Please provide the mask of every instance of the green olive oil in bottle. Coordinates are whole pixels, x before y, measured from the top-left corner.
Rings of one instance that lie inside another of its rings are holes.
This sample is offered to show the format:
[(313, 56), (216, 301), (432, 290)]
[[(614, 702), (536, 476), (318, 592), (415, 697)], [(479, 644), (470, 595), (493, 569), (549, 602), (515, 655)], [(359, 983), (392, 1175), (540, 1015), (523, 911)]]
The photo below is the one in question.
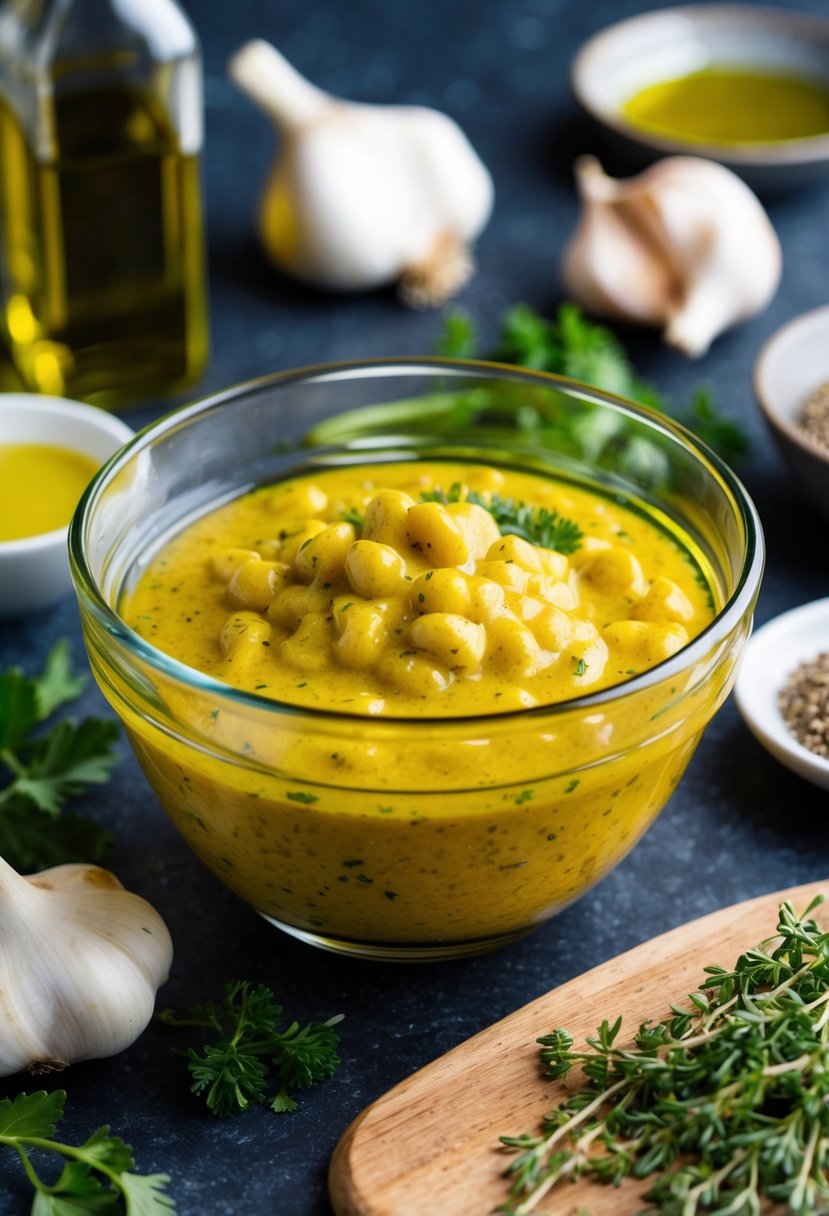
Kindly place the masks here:
[(0, 14), (0, 331), (20, 379), (28, 390), (72, 397), (111, 407), (185, 387), (201, 374), (209, 351), (199, 159), (202, 142), (201, 58), (194, 30), (174, 0), (12, 0)]

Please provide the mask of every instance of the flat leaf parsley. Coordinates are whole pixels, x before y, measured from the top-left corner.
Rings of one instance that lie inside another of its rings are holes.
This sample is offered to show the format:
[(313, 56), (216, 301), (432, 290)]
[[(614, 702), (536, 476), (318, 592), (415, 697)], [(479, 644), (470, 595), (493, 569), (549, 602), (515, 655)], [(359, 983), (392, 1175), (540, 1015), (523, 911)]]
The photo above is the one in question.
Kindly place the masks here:
[[(551, 394), (534, 393), (522, 384), (470, 382), (459, 390), (445, 386), (427, 394), (350, 410), (316, 424), (302, 440), (306, 446), (325, 446), (372, 434), (466, 435), (470, 432), (500, 439), (510, 434), (534, 447), (573, 454), (599, 468), (608, 466), (632, 474), (640, 484), (660, 485), (668, 475), (668, 465), (661, 447), (641, 434), (626, 434), (622, 421), (586, 404), (583, 411), (559, 410)], [(588, 320), (574, 302), (564, 302), (549, 320), (524, 303), (508, 308), (501, 318), (501, 332), (493, 350), (481, 349), (473, 319), (459, 309), (443, 315), (443, 330), (434, 345), (437, 354), (458, 358), (480, 357), (567, 376), (675, 417), (717, 451), (728, 463), (736, 463), (748, 450), (748, 437), (740, 424), (717, 407), (709, 388), (698, 385), (687, 404), (676, 408), (667, 397), (637, 375), (621, 342), (610, 329)], [(343, 517), (360, 526), (360, 512), (346, 513)]]
[(20, 870), (33, 870), (69, 861), (99, 859), (110, 844), (110, 835), (92, 820), (72, 814), (60, 814), (65, 803), (93, 784), (106, 783), (117, 760), (112, 747), (120, 734), (116, 722), (89, 717), (79, 722), (66, 717), (44, 732), (38, 728), (62, 706), (77, 699), (87, 680), (72, 671), (68, 643), (61, 641), (50, 651), (41, 676), (29, 677), (15, 667), (0, 674), (0, 782), (7, 780), (0, 790), (0, 855)]
[[(98, 1128), (81, 1146), (69, 1145), (54, 1139), (56, 1125), (63, 1116), (66, 1093), (59, 1090), (49, 1094), (43, 1091), (0, 1101), (0, 1144), (17, 1151), (26, 1176), (36, 1192), (30, 1216), (119, 1216), (125, 1212), (133, 1216), (168, 1216), (175, 1211), (174, 1200), (165, 1192), (170, 1177), (166, 1174), (140, 1175), (132, 1172), (135, 1165), (130, 1147), (117, 1137), (110, 1136), (108, 1126)], [(31, 1149), (52, 1152), (65, 1160), (66, 1164), (55, 1182), (48, 1184), (36, 1172), (28, 1153)]]
[[(735, 463), (748, 452), (748, 438), (741, 426), (717, 407), (708, 387), (697, 386), (687, 407), (676, 410), (664, 395), (637, 375), (622, 344), (611, 330), (587, 319), (575, 303), (564, 302), (553, 319), (547, 319), (526, 304), (517, 304), (506, 310), (501, 319), (501, 330), (495, 348), (485, 356), (494, 360), (567, 376), (673, 415), (712, 447), (729, 463)], [(461, 310), (453, 310), (444, 317), (444, 331), (434, 346), (437, 353), (450, 357), (471, 358), (479, 352), (473, 320)]]
[(185, 1017), (178, 1017), (172, 1009), (159, 1014), (161, 1021), (171, 1026), (200, 1028), (213, 1033), (213, 1039), (200, 1050), (191, 1048), (179, 1053), (185, 1056), (193, 1079), (192, 1092), (203, 1097), (209, 1109), (219, 1117), (242, 1111), (252, 1104), (267, 1104), (275, 1112), (292, 1111), (298, 1106), (291, 1094), (332, 1077), (340, 1061), (337, 1052), (339, 1037), (333, 1028), (344, 1016), (337, 1015), (321, 1023), (312, 1022), (302, 1028), (296, 1020), (280, 1029), (280, 1025), (286, 1021), (283, 1008), (275, 1002), (273, 993), (264, 985), (252, 986), (247, 980), (227, 983), (221, 1002), (193, 1003)]

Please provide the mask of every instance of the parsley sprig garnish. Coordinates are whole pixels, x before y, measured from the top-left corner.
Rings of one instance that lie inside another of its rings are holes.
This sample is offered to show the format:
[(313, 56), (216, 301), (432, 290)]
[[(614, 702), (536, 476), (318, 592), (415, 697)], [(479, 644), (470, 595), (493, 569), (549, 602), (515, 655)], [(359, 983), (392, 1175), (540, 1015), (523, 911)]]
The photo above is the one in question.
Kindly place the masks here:
[(66, 717), (44, 732), (38, 728), (61, 707), (77, 699), (86, 684), (86, 678), (72, 671), (68, 642), (61, 641), (50, 651), (41, 674), (31, 678), (15, 667), (0, 674), (0, 783), (5, 782), (0, 789), (0, 855), (20, 870), (31, 870), (65, 862), (101, 858), (110, 843), (110, 835), (93, 820), (61, 811), (65, 804), (92, 784), (106, 783), (117, 760), (112, 747), (120, 734), (116, 722), (89, 717), (78, 722)]
[(671, 1006), (672, 1017), (665, 1023), (641, 1025), (633, 1046), (619, 1045), (622, 1020), (604, 1021), (584, 1051), (573, 1050), (573, 1038), (562, 1028), (538, 1040), (546, 1073), (552, 1078), (565, 1078), (574, 1066), (582, 1067), (587, 1083), (544, 1119), (541, 1134), (503, 1137), (503, 1144), (519, 1151), (509, 1169), (512, 1200), (496, 1210), (510, 1216), (527, 1216), (559, 1181), (582, 1177), (617, 1185), (623, 1177), (655, 1178), (645, 1196), (654, 1211), (666, 1216), (692, 1216), (707, 1211), (729, 1216), (754, 1216), (773, 1202), (786, 1206), (787, 1212), (806, 1216), (829, 1211), (829, 935), (809, 917), (819, 898), (799, 917), (789, 902), (780, 906), (777, 936), (743, 953), (731, 970), (709, 965), (699, 991), (689, 996), (690, 1008)]
[(209, 1109), (216, 1115), (223, 1116), (242, 1111), (252, 1104), (267, 1104), (275, 1112), (293, 1111), (298, 1104), (290, 1094), (331, 1078), (340, 1062), (337, 1052), (339, 1037), (333, 1028), (344, 1016), (337, 1015), (322, 1023), (312, 1022), (301, 1028), (297, 1021), (279, 1028), (286, 1021), (283, 1007), (277, 1003), (271, 990), (264, 985), (252, 986), (247, 980), (227, 983), (221, 1002), (193, 1003), (185, 1017), (178, 1017), (172, 1009), (161, 1013), (159, 1019), (169, 1025), (199, 1027), (211, 1032), (215, 1037), (200, 1050), (190, 1048), (183, 1052), (193, 1077), (192, 1092), (203, 1097)]
[(503, 498), (495, 492), (487, 495), (471, 490), (464, 493), (460, 483), (453, 483), (448, 491), (438, 489), (423, 492), (420, 497), (424, 501), (435, 501), (443, 503), (456, 503), (462, 500), (482, 507), (492, 515), (502, 533), (517, 536), (537, 546), (570, 555), (580, 547), (583, 532), (576, 522), (544, 507), (536, 508), (510, 498)]
[[(0, 1101), (0, 1145), (16, 1150), (29, 1181), (36, 1192), (31, 1212), (32, 1216), (89, 1216), (117, 1216), (125, 1212), (137, 1216), (168, 1216), (175, 1211), (174, 1200), (164, 1192), (170, 1177), (166, 1174), (139, 1175), (133, 1172), (135, 1164), (130, 1147), (117, 1137), (110, 1136), (108, 1126), (100, 1127), (81, 1146), (69, 1145), (54, 1139), (56, 1126), (63, 1117), (66, 1092), (58, 1090), (52, 1093), (38, 1092)], [(43, 1181), (35, 1170), (29, 1155), (31, 1149), (48, 1151), (64, 1159), (66, 1163), (56, 1181), (50, 1184)]]
[(364, 523), (364, 517), (357, 509), (352, 507), (341, 512), (340, 518), (345, 522), (350, 523), (358, 529), (362, 530)]

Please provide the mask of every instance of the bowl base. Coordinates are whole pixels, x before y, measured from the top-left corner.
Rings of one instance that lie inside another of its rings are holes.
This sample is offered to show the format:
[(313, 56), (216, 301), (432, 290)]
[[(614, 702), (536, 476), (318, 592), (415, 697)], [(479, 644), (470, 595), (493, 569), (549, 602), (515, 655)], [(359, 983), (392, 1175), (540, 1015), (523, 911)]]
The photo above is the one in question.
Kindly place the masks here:
[(488, 952), (513, 943), (531, 932), (531, 928), (523, 929), (494, 937), (453, 942), (417, 943), (386, 943), (367, 941), (351, 941), (301, 929), (261, 912), (261, 916), (273, 926), (307, 944), (341, 955), (386, 962), (430, 962), (464, 958)]

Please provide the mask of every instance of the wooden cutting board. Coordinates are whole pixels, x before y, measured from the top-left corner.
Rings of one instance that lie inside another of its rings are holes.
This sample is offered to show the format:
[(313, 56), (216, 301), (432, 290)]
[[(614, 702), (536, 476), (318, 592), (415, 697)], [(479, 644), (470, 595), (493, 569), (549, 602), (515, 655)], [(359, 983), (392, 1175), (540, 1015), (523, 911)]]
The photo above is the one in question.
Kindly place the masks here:
[[(815, 895), (829, 892), (829, 880), (769, 894), (719, 911), (663, 934), (562, 985), (488, 1028), (403, 1081), (367, 1108), (346, 1130), (333, 1155), (328, 1179), (335, 1216), (486, 1216), (508, 1196), (502, 1172), (511, 1158), (499, 1146), (499, 1135), (537, 1131), (542, 1115), (556, 1106), (565, 1094), (563, 1084), (542, 1077), (535, 1038), (563, 1025), (579, 1046), (604, 1018), (622, 1014), (631, 1035), (645, 1019), (659, 1020), (697, 986), (708, 963), (731, 966), (742, 951), (774, 933), (778, 905), (787, 898), (800, 913)], [(585, 1208), (594, 1216), (626, 1216), (642, 1209), (643, 1183), (626, 1180), (619, 1189), (581, 1181), (555, 1190), (540, 1204), (540, 1211), (570, 1216)], [(821, 926), (829, 928), (828, 903), (814, 913)]]

